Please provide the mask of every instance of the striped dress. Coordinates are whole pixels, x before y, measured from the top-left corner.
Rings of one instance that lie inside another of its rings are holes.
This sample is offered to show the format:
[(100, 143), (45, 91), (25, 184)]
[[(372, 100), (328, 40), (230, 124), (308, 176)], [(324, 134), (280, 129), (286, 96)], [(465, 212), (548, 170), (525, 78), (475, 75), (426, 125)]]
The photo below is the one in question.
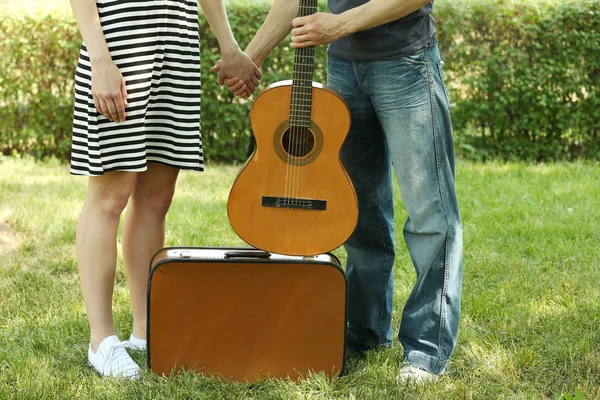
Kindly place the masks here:
[(185, 170), (203, 171), (203, 155), (200, 128), (200, 69), (198, 8), (196, 0), (96, 0), (101, 23), (111, 56), (126, 81), (127, 98), (126, 119), (121, 123), (112, 122), (96, 110), (91, 92), (91, 73), (89, 57), (84, 43), (81, 49), (75, 76), (75, 96), (71, 161), (71, 174), (98, 176), (110, 171), (146, 171), (148, 162), (157, 162)]

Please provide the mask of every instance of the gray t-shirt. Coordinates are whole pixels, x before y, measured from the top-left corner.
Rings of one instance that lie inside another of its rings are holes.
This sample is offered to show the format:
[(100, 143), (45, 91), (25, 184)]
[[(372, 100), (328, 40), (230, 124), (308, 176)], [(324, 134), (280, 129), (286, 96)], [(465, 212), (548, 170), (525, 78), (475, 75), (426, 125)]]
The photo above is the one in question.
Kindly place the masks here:
[[(392, 59), (409, 54), (427, 45), (435, 33), (435, 21), (431, 16), (434, 0), (416, 11), (398, 20), (349, 35), (330, 44), (327, 50), (328, 55), (340, 57), (346, 59), (358, 61), (372, 61)], [(370, 0), (328, 0), (328, 6), (332, 13), (337, 14), (362, 5)]]

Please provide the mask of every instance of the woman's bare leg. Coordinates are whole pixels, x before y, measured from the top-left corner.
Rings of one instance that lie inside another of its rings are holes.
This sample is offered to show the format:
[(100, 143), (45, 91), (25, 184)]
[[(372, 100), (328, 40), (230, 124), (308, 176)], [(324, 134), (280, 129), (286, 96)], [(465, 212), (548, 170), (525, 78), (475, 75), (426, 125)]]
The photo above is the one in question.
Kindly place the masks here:
[(116, 334), (112, 314), (112, 301), (117, 257), (116, 238), (120, 216), (128, 201), (134, 180), (134, 173), (128, 172), (111, 172), (102, 176), (89, 178), (88, 186), (85, 199), (77, 226), (76, 237), (76, 253), (80, 274), (80, 283), (90, 327), (91, 343), (94, 352), (105, 337)]
[(149, 163), (147, 171), (137, 175), (134, 184), (130, 203), (127, 208), (123, 231), (123, 255), (129, 284), (133, 316), (133, 335), (138, 338), (146, 338), (146, 306), (148, 278), (151, 258), (156, 252), (164, 246), (166, 214), (171, 204), (175, 189), (179, 169), (158, 163)]

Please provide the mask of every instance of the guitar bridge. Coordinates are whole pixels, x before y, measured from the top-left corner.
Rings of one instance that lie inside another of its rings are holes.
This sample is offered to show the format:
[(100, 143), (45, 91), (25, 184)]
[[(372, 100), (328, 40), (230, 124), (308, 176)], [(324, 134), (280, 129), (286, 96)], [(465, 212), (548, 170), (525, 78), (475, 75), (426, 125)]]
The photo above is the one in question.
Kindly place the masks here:
[(314, 210), (326, 210), (326, 201), (324, 200), (309, 199), (297, 198), (285, 197), (263, 196), (262, 199), (262, 206), (265, 207), (284, 208), (289, 209)]

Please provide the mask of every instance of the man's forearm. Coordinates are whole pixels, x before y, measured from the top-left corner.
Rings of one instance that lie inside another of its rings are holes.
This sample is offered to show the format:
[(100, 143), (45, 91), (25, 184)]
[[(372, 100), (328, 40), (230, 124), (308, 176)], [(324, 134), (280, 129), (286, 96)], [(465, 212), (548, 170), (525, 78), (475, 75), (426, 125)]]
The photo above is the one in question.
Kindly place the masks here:
[(246, 49), (246, 53), (259, 65), (270, 52), (288, 35), (292, 28), (292, 20), (298, 15), (299, 0), (274, 0), (273, 4), (264, 23), (259, 29), (254, 37)]
[(397, 20), (411, 14), (430, 2), (430, 0), (370, 0), (365, 4), (347, 11), (339, 15), (344, 27), (344, 36)]

